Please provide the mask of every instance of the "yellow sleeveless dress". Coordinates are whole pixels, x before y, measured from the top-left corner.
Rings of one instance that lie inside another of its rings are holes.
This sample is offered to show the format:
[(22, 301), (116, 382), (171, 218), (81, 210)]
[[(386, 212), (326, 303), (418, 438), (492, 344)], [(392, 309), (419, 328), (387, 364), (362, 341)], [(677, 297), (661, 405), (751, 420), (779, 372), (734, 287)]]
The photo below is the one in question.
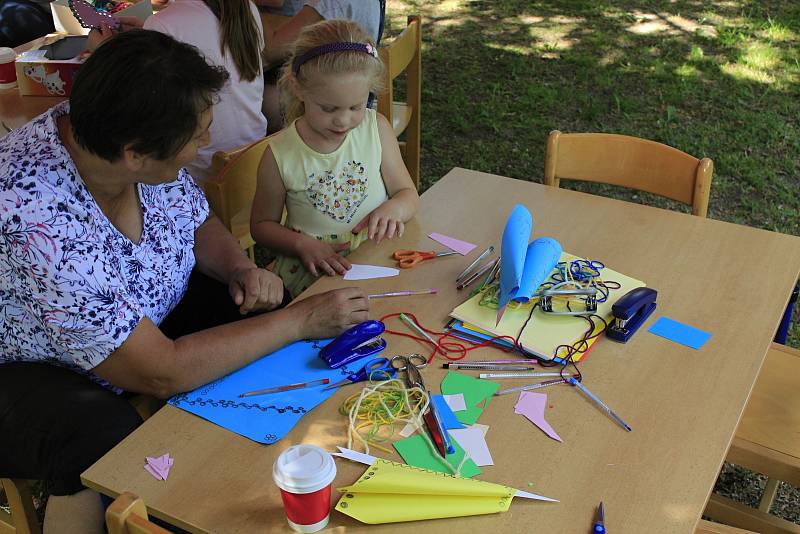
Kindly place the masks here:
[[(359, 246), (366, 237), (366, 229), (355, 236), (351, 231), (353, 227), (388, 198), (380, 170), (382, 153), (375, 110), (367, 109), (361, 124), (349, 132), (340, 147), (332, 153), (322, 154), (308, 147), (297, 132), (296, 121), (276, 136), (270, 143), (286, 192), (285, 204), (287, 213), (285, 227), (331, 244), (350, 243), (349, 249), (340, 255), (345, 255)], [(296, 257), (278, 255), (275, 269), (294, 298), (317, 279), (307, 271)]]

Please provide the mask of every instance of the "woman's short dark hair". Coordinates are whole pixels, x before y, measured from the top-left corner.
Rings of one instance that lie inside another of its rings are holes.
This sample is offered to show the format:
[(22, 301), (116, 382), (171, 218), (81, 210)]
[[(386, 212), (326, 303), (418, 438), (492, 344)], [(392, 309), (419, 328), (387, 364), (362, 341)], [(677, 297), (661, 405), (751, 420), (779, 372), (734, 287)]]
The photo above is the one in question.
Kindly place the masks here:
[(197, 49), (159, 32), (136, 29), (115, 36), (100, 46), (86, 61), (77, 74), (70, 98), (70, 116), (74, 137), (81, 147), (109, 161), (118, 160), (126, 146), (138, 153), (162, 160), (175, 156), (197, 132), (199, 115), (211, 105), (218, 91), (224, 86), (229, 76), (225, 68), (209, 65)]

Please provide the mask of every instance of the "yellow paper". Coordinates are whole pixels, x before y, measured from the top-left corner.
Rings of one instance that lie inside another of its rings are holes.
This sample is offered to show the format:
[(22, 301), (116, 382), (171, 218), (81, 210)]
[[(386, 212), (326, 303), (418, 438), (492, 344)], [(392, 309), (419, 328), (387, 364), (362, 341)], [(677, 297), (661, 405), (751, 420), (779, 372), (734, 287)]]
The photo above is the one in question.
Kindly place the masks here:
[(512, 488), (480, 480), (460, 478), (385, 460), (379, 458), (353, 485), (337, 489), (343, 494), (336, 506), (337, 510), (365, 523), (374, 524), (507, 512), (516, 490)]
[[(558, 345), (571, 344), (582, 338), (588, 327), (587, 321), (579, 317), (547, 314), (537, 307), (518, 342), (527, 350), (544, 359), (552, 359)], [(479, 293), (454, 309), (450, 314), (455, 318), (485, 331), (493, 335), (505, 335), (516, 338), (531, 312), (529, 308), (517, 309), (507, 308), (499, 325), (495, 326), (497, 310), (492, 308), (478, 305), (482, 294)], [(612, 318), (611, 310), (614, 302), (633, 289), (645, 286), (643, 282), (624, 275), (606, 267), (601, 272), (603, 281), (616, 281), (622, 286), (618, 289), (611, 291), (606, 302), (599, 302), (596, 314), (608, 321)], [(567, 262), (580, 258), (563, 252), (560, 261)]]

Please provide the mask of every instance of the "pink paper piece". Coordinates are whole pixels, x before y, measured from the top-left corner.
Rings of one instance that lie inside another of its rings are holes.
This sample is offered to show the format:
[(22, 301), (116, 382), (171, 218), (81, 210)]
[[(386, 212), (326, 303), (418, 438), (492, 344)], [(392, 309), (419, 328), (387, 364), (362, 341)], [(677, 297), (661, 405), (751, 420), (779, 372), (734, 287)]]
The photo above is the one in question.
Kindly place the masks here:
[(462, 255), (466, 255), (474, 249), (478, 245), (463, 241), (438, 233), (432, 233), (428, 236), (434, 240), (456, 252)]
[(159, 457), (151, 457), (147, 456), (146, 459), (145, 469), (149, 472), (156, 478), (159, 480), (166, 480), (168, 477), (170, 469), (174, 462), (174, 459), (169, 456), (169, 452)]
[(534, 392), (522, 391), (515, 407), (515, 413), (523, 415), (537, 426), (550, 437), (560, 442), (563, 441), (557, 433), (545, 419), (544, 415), (547, 399), (547, 394)]

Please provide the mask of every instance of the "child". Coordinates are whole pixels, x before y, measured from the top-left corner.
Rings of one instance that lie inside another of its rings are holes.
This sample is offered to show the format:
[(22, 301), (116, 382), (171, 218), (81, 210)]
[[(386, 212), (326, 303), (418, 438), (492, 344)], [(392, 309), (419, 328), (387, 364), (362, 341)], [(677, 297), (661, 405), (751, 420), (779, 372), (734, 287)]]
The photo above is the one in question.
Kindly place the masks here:
[[(334, 19), (309, 26), (300, 33), (279, 82), (286, 109), (288, 127), (277, 134), (266, 149), (258, 170), (258, 182), (251, 217), (251, 233), (256, 241), (279, 253), (275, 269), (294, 298), (322, 274), (344, 274), (351, 266), (344, 256), (359, 245), (365, 237), (379, 242), (403, 234), (405, 224), (416, 212), (419, 197), (402, 159), (393, 129), (386, 119), (366, 106), (370, 91), (378, 92), (384, 69), (373, 43), (355, 22)], [(284, 206), (287, 212), (286, 226), (280, 225)]]
[(180, 41), (196, 46), (211, 64), (225, 68), (230, 73), (230, 81), (220, 93), (213, 109), (213, 120), (209, 129), (211, 142), (199, 150), (196, 158), (187, 168), (195, 179), (204, 180), (208, 178), (213, 154), (217, 151), (228, 151), (251, 143), (266, 136), (267, 121), (261, 112), (264, 82), (261, 59), (261, 53), (264, 47), (264, 36), (261, 18), (257, 7), (248, 0), (175, 0), (166, 7), (145, 21), (144, 28), (167, 34)]

